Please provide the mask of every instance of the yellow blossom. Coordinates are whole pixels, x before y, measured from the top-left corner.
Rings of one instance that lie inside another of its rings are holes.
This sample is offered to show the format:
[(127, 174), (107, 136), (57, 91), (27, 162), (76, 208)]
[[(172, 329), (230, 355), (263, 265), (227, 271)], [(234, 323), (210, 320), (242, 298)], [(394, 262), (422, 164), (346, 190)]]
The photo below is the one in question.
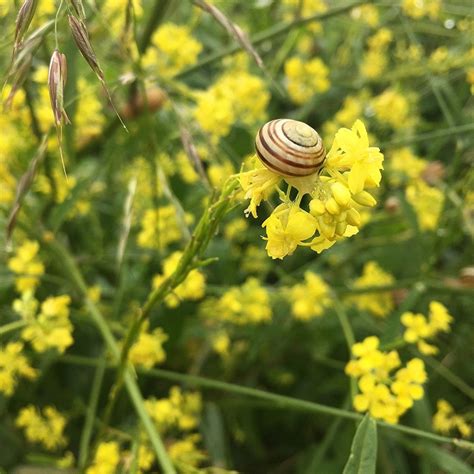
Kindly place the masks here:
[(308, 321), (316, 317), (322, 316), (325, 310), (330, 304), (330, 297), (329, 288), (322, 278), (312, 272), (306, 271), (304, 277), (304, 283), (294, 285), (289, 291), (289, 297), (291, 304), (292, 313), (295, 318), (302, 321)]
[(447, 434), (455, 429), (458, 430), (463, 437), (467, 438), (471, 436), (472, 430), (471, 426), (466, 422), (464, 418), (460, 415), (455, 414), (453, 407), (446, 400), (440, 399), (437, 403), (437, 411), (433, 417), (432, 422), (434, 430), (444, 434)]
[(53, 407), (49, 406), (44, 407), (41, 413), (34, 405), (30, 405), (21, 409), (15, 421), (16, 426), (23, 428), (26, 437), (29, 442), (41, 444), (47, 450), (53, 451), (65, 445), (66, 439), (63, 432), (66, 424), (66, 418)]
[(402, 0), (402, 9), (405, 14), (410, 17), (415, 19), (419, 19), (425, 16), (428, 16), (432, 19), (437, 19), (441, 10), (441, 0)]
[(423, 180), (417, 180), (406, 187), (406, 196), (407, 200), (415, 210), (418, 220), (419, 225), (421, 230), (434, 230), (437, 226), (444, 202), (444, 193), (437, 188), (429, 186)]
[(160, 26), (153, 35), (151, 41), (152, 47), (148, 48), (143, 60), (145, 66), (152, 69), (160, 75), (167, 78), (171, 77), (195, 63), (199, 54), (202, 49), (202, 44), (191, 35), (190, 27), (183, 25), (179, 25), (172, 23), (165, 23)]
[(14, 256), (8, 260), (8, 268), (13, 272), (18, 275), (15, 279), (15, 285), (18, 292), (22, 293), (29, 290), (33, 290), (38, 286), (40, 281), (39, 278), (44, 272), (44, 266), (37, 256), (39, 249), (39, 242), (26, 240), (20, 247), (18, 247)]
[(170, 244), (180, 240), (182, 236), (180, 228), (179, 228), (176, 215), (177, 211), (173, 205), (168, 205), (153, 209), (147, 209), (144, 214), (141, 221), (141, 230), (138, 235), (137, 239), (138, 245), (145, 248), (164, 249)]
[(331, 168), (345, 169), (349, 169), (348, 178), (348, 183), (350, 191), (354, 194), (361, 192), (367, 187), (379, 186), (381, 178), (381, 172), (383, 160), (383, 156), (380, 152), (379, 148), (369, 146), (368, 136), (365, 127), (361, 121), (357, 120), (351, 130), (345, 128), (341, 129), (337, 132), (331, 149), (327, 158), (327, 166)]
[(171, 458), (176, 464), (187, 466), (187, 469), (197, 468), (202, 461), (206, 459), (206, 454), (202, 451), (198, 449), (197, 444), (201, 439), (200, 435), (196, 433), (196, 434), (187, 435), (185, 438), (175, 441), (169, 446), (168, 451)]
[[(165, 302), (168, 306), (173, 308), (178, 306), (182, 300), (197, 300), (202, 298), (205, 293), (205, 277), (198, 269), (193, 269), (188, 274), (184, 281), (175, 288), (172, 293), (165, 298)], [(163, 263), (163, 274), (154, 276), (152, 285), (156, 289), (163, 281), (167, 277), (173, 274), (177, 268), (183, 252), (176, 251), (169, 256)]]
[(298, 104), (303, 104), (313, 97), (316, 93), (328, 91), (330, 84), (328, 77), (329, 75), (329, 70), (320, 57), (305, 61), (298, 57), (292, 57), (286, 60), (284, 68), (287, 82), (287, 88), (291, 99)]
[(393, 89), (386, 89), (383, 93), (375, 97), (372, 101), (372, 106), (376, 117), (380, 122), (385, 123), (395, 129), (404, 128), (411, 125), (413, 122), (413, 117), (410, 113), (410, 104), (405, 96)]
[(230, 288), (221, 296), (217, 302), (208, 302), (203, 305), (202, 310), (202, 314), (209, 319), (217, 319), (239, 325), (264, 323), (270, 321), (272, 317), (269, 294), (256, 278), (249, 278), (242, 286)]
[(417, 180), (421, 175), (429, 163), (425, 160), (415, 155), (410, 148), (405, 147), (393, 151), (390, 156), (389, 165), (391, 171), (390, 180), (394, 185), (399, 185), (401, 181), (401, 177), (405, 176), (411, 180)]
[(155, 365), (163, 362), (166, 358), (166, 354), (162, 346), (162, 345), (168, 338), (168, 337), (161, 328), (157, 328), (150, 332), (147, 331), (147, 327), (146, 326), (140, 334), (137, 341), (132, 346), (129, 353), (129, 359), (132, 364), (140, 365), (146, 368), (151, 368)]
[(14, 392), (20, 377), (26, 378), (33, 381), (37, 376), (37, 371), (30, 366), (27, 357), (22, 354), (23, 348), (23, 344), (20, 342), (10, 342), (5, 346), (0, 348), (0, 392), (7, 396), (11, 396)]
[(303, 241), (314, 235), (317, 225), (316, 219), (310, 214), (295, 206), (289, 206), (284, 203), (277, 207), (266, 221), (261, 226), (266, 228), (267, 242), (266, 248), (268, 255), (275, 259), (282, 259), (287, 255), (291, 255), (297, 247)]
[[(14, 309), (18, 311), (27, 321), (27, 325), (22, 331), (22, 338), (27, 341), (30, 341), (35, 351), (39, 352), (43, 352), (51, 348), (55, 348), (62, 354), (73, 342), (72, 333), (73, 327), (69, 319), (69, 311), (70, 297), (66, 295), (55, 297), (48, 297), (41, 305), (40, 313), (38, 315), (26, 313), (28, 300), (16, 300), (14, 303)], [(33, 300), (29, 305), (34, 307), (36, 303)]]
[(101, 442), (97, 448), (92, 465), (86, 470), (86, 474), (116, 474), (118, 466), (120, 462), (120, 451), (118, 443), (112, 441), (110, 442)]
[[(392, 296), (390, 292), (375, 292), (373, 293), (366, 293), (351, 297), (350, 301), (354, 303), (359, 310), (366, 310), (378, 317), (385, 317), (393, 310), (394, 304)], [(357, 279), (354, 283), (354, 288), (360, 288), (376, 286), (384, 286), (393, 284), (395, 280), (392, 275), (386, 272), (375, 262), (370, 261), (365, 264), (362, 272), (362, 276)]]

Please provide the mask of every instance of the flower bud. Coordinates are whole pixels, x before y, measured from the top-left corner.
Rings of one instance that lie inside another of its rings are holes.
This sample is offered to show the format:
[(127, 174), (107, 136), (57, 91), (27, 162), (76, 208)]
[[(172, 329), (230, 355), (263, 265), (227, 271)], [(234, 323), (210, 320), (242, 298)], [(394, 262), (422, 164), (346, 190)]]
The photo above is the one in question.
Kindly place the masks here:
[(327, 200), (325, 206), (328, 212), (333, 215), (337, 215), (340, 213), (340, 209), (338, 205), (338, 204), (334, 198), (331, 198)]
[(366, 191), (362, 191), (352, 196), (352, 199), (359, 204), (363, 206), (371, 207), (375, 206), (377, 202), (373, 196), (369, 193)]
[(337, 235), (342, 237), (344, 234), (346, 230), (347, 226), (347, 222), (338, 222), (336, 225), (335, 232)]
[(323, 215), (326, 211), (325, 207), (322, 201), (318, 199), (314, 199), (310, 201), (309, 205), (310, 213), (314, 216), (316, 216)]
[(335, 235), (336, 226), (333, 224), (327, 224), (323, 219), (319, 219), (318, 221), (320, 232), (329, 240), (333, 240)]
[(356, 209), (352, 208), (347, 211), (347, 223), (356, 227), (360, 227), (361, 223), (361, 217), (359, 213)]
[(348, 188), (341, 183), (336, 181), (331, 187), (331, 191), (334, 198), (338, 204), (342, 207), (348, 207), (351, 199), (351, 194)]

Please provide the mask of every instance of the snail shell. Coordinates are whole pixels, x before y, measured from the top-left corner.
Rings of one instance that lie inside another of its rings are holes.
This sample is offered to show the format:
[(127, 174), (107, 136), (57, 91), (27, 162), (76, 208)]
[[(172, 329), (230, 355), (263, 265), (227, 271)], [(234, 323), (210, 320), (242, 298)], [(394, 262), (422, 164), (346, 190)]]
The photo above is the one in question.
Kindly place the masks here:
[(302, 122), (289, 119), (276, 119), (264, 124), (257, 133), (255, 145), (257, 155), (264, 165), (272, 171), (283, 176), (294, 177), (308, 176), (317, 172), (323, 167), (326, 156), (326, 152), (320, 136), (313, 128)]

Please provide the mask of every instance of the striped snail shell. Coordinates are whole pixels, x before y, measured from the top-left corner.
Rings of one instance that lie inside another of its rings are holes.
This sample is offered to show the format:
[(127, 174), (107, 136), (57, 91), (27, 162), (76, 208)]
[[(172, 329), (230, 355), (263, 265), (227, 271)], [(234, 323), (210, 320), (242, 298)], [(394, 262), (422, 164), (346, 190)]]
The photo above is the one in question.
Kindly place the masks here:
[(289, 177), (298, 177), (307, 176), (316, 173), (323, 167), (326, 156), (326, 152), (320, 136), (313, 128), (302, 122), (289, 119), (276, 119), (264, 124), (257, 133), (255, 145), (257, 156), (267, 168), (278, 174)]

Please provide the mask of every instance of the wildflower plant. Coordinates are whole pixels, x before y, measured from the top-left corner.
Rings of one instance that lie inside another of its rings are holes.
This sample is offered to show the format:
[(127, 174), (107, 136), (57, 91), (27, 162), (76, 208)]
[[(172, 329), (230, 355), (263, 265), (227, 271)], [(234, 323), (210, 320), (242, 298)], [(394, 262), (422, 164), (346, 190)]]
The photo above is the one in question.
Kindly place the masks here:
[(254, 1), (76, 0), (0, 0), (2, 90), (0, 96), (0, 472), (163, 473), (308, 472), (468, 472), (472, 441), (472, 347), (474, 202), (472, 162), (472, 11), (464, 0), (379, 2), (311, 0)]

